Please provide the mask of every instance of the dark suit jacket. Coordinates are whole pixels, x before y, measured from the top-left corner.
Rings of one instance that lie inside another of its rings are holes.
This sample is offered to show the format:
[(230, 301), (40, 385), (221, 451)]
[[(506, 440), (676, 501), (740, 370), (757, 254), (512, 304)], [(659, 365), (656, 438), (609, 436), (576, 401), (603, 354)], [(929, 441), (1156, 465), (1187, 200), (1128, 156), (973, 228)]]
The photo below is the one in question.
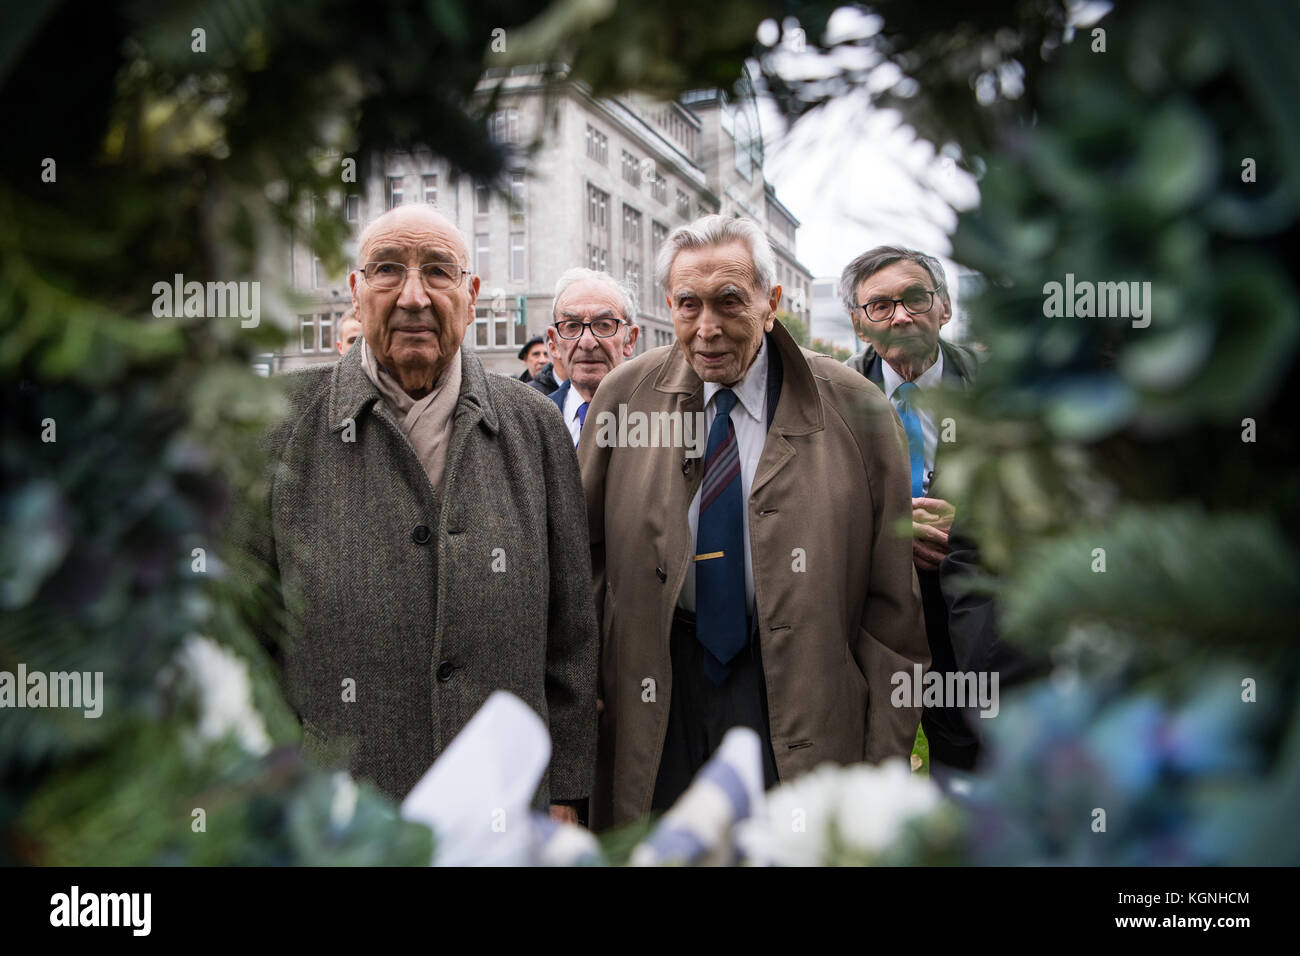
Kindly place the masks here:
[[(923, 712), (922, 725), (929, 743), (931, 759), (957, 768), (968, 769), (973, 766), (978, 751), (978, 741), (962, 714), (955, 708), (928, 708)], [(958, 670), (949, 629), (949, 608), (944, 598), (939, 572), (917, 569), (931, 655), (931, 670), (946, 673)], [(945, 388), (964, 389), (973, 382), (978, 361), (973, 350), (939, 339), (944, 361), (942, 381)], [(858, 371), (883, 390), (882, 358), (870, 345), (844, 363)], [(930, 487), (934, 488), (934, 479), (939, 473), (944, 446), (941, 441), (937, 449)]]
[(563, 415), (564, 404), (571, 387), (571, 380), (566, 380), (558, 389), (548, 394), (548, 398), (555, 403)]

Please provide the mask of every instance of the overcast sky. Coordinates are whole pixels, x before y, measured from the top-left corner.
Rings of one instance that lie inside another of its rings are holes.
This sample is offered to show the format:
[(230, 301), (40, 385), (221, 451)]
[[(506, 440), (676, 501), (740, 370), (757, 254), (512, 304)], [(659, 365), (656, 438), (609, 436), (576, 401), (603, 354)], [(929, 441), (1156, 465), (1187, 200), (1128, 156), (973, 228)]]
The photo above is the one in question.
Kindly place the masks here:
[[(903, 244), (940, 257), (947, 271), (956, 310), (956, 267), (948, 257), (959, 210), (974, 207), (980, 199), (976, 181), (916, 134), (895, 111), (872, 109), (867, 90), (890, 88), (903, 77), (889, 64), (873, 68), (867, 86), (839, 99), (788, 128), (772, 101), (760, 94), (758, 106), (765, 151), (764, 173), (782, 201), (802, 223), (797, 234), (797, 255), (816, 277), (837, 276), (854, 256), (878, 244)], [(799, 50), (798, 36), (786, 31), (776, 68), (783, 76), (812, 78), (832, 75), (843, 67), (861, 69), (874, 66), (866, 50), (841, 48), (830, 57)], [(829, 44), (878, 32), (882, 21), (875, 15), (845, 6), (831, 15), (825, 40)], [(1072, 5), (1071, 20), (1079, 28), (1094, 25), (1110, 8), (1110, 3), (1085, 2)], [(759, 28), (759, 39), (770, 45), (783, 35), (774, 20)], [(846, 317), (836, 344), (854, 345)], [(1003, 83), (1014, 87), (1017, 78), (1003, 76)]]
[[(853, 257), (875, 245), (902, 244), (939, 256), (949, 271), (949, 283), (955, 286), (955, 266), (946, 258), (951, 249), (949, 237), (956, 225), (957, 209), (978, 203), (978, 189), (973, 179), (914, 133), (895, 111), (872, 109), (866, 88), (840, 98), (788, 128), (772, 101), (760, 95), (759, 112), (765, 151), (764, 173), (782, 201), (802, 223), (797, 234), (798, 258), (818, 277), (837, 276)], [(785, 76), (825, 76), (841, 65), (867, 66), (860, 50), (840, 50), (834, 59), (787, 49), (780, 54), (779, 71)], [(863, 36), (879, 29), (879, 18), (846, 7), (835, 13), (828, 26), (829, 39)], [(871, 87), (893, 85), (900, 77), (890, 66), (872, 71)], [(853, 345), (846, 317), (837, 338), (838, 344)]]

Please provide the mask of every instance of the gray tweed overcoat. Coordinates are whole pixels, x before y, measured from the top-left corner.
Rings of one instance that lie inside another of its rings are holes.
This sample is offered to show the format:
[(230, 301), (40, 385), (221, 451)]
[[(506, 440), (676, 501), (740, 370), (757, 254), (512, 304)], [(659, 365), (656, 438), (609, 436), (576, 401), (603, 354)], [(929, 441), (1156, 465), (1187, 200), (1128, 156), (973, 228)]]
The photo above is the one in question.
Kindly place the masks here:
[(339, 362), (290, 373), (291, 416), (267, 436), (272, 468), (264, 514), (253, 522), (251, 550), (279, 580), (285, 611), (278, 654), (286, 696), (302, 722), (307, 750), (345, 753), (352, 773), (400, 800), (495, 689), (509, 690), (530, 705), (549, 726), (554, 752), (536, 802), (579, 799), (590, 794), (595, 754), (597, 635), (593, 605), (584, 497), (571, 439), (553, 402), (520, 381), (486, 373), (477, 356), (461, 349), (462, 379), (441, 497), (436, 493), (403, 431), (360, 365), (361, 350), (353, 348)]

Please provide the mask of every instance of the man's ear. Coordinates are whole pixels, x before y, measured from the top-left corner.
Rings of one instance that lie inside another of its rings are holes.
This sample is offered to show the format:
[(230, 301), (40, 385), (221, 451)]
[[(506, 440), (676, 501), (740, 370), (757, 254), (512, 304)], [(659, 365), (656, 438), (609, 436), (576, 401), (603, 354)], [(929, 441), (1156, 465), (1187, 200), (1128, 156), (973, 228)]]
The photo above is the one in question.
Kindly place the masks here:
[(357, 287), (358, 281), (357, 277), (358, 273), (354, 269), (349, 275), (349, 286), (351, 294), (352, 307), (355, 315), (360, 316), (358, 298)]
[(475, 309), (480, 287), (480, 278), (476, 275), (471, 275), (469, 283), (469, 298), (468, 309), (470, 321), (473, 322), (475, 317)]
[(939, 324), (941, 326), (947, 323), (951, 317), (951, 303), (944, 297), (939, 295), (939, 301), (943, 307), (943, 313)]
[(779, 285), (773, 287), (769, 299), (769, 314), (765, 322), (764, 329), (769, 332), (772, 330), (776, 319), (776, 313), (781, 300), (782, 292), (782, 287)]
[(632, 357), (635, 343), (638, 337), (640, 330), (638, 325), (631, 325), (626, 335), (622, 350), (624, 358)]

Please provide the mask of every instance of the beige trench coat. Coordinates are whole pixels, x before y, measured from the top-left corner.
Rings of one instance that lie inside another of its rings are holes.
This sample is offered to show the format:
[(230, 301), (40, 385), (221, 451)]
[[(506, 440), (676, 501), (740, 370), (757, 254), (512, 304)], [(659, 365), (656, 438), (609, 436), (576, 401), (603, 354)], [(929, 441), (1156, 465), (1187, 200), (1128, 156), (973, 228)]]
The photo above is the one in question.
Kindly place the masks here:
[[(843, 764), (909, 755), (920, 716), (919, 708), (890, 706), (891, 675), (929, 660), (910, 539), (910, 478), (905, 436), (894, 410), (876, 386), (829, 357), (801, 350), (778, 322), (768, 340), (781, 354), (785, 380), (747, 502), (755, 594), (772, 745), (782, 781), (829, 761)], [(667, 726), (673, 683), (669, 646), (673, 611), (694, 550), (686, 513), (705, 471), (701, 458), (685, 469), (683, 448), (600, 447), (598, 423), (602, 412), (702, 411), (703, 384), (676, 345), (655, 349), (619, 367), (603, 381), (589, 410), (579, 450), (592, 550), (595, 604), (600, 624), (600, 720), (592, 821), (597, 828), (628, 821), (649, 811)]]

